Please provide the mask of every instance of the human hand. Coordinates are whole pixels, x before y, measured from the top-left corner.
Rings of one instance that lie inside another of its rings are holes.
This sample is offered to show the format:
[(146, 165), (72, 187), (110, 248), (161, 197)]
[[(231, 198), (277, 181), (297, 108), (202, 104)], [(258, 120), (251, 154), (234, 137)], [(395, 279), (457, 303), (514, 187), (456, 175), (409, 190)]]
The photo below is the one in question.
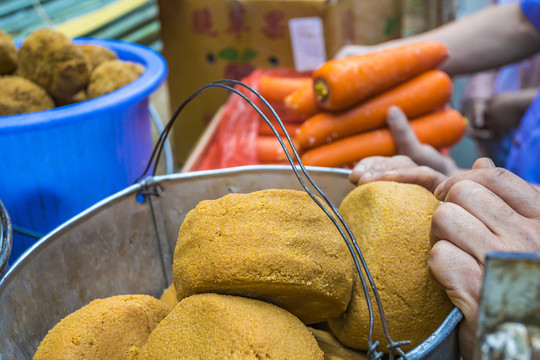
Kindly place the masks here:
[(436, 189), (438, 185), (448, 178), (447, 176), (432, 169), (426, 166), (420, 166), (413, 161), (407, 156), (401, 155), (397, 155), (392, 157), (375, 156), (363, 159), (356, 165), (349, 177), (350, 181), (359, 185), (380, 180), (416, 184), (424, 187), (432, 192)]
[(467, 135), (474, 138), (481, 139), (488, 139), (493, 137), (493, 130), (486, 128), (486, 118), (485, 114), (488, 107), (488, 99), (482, 98), (472, 98), (465, 101), (461, 109), (463, 116), (467, 118), (469, 125), (467, 129)]
[(439, 185), (435, 191), (435, 195), (445, 202), (435, 210), (432, 218), (431, 239), (433, 246), (430, 254), (429, 265), (436, 279), (441, 283), (450, 299), (462, 312), (465, 318), (458, 330), (461, 351), (463, 359), (468, 360), (472, 356), (483, 276), (485, 256), (488, 251), (505, 251), (536, 252), (540, 250), (540, 191), (530, 184), (505, 169), (495, 168), (491, 160), (483, 158), (476, 161), (471, 171), (464, 172), (451, 177)]
[(387, 116), (387, 123), (393, 139), (396, 145), (398, 154), (405, 155), (409, 157), (416, 163), (420, 165), (429, 167), (439, 172), (449, 176), (457, 172), (461, 171), (453, 160), (449, 157), (442, 154), (430, 145), (420, 143), (409, 122), (406, 116), (399, 107), (394, 106), (389, 109)]
[(433, 192), (438, 185), (447, 178), (447, 175), (460, 171), (453, 160), (445, 156), (429, 145), (421, 144), (414, 133), (404, 113), (398, 107), (392, 107), (388, 113), (387, 121), (399, 155), (391, 157), (376, 156), (363, 159), (354, 167), (349, 179), (354, 183), (361, 184), (378, 180), (384, 180), (418, 184)]

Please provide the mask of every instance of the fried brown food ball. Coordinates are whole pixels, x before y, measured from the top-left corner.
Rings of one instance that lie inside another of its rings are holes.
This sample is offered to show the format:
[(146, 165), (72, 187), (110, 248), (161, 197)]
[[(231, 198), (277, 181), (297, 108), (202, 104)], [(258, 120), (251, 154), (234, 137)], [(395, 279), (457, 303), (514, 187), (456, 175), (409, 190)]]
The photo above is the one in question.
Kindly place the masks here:
[(274, 189), (259, 191), (247, 194), (229, 194), (217, 200), (202, 201), (186, 215), (180, 229), (173, 259), (173, 278), (179, 300), (193, 294), (209, 292), (250, 297), (270, 302), (291, 312), (307, 324), (324, 321), (337, 316), (344, 312), (350, 300), (352, 285), (352, 258), (344, 241), (331, 221), (312, 199), (303, 191)]
[(83, 89), (73, 95), (73, 97), (69, 99), (58, 99), (55, 101), (56, 107), (57, 107), (74, 104), (77, 103), (88, 100), (89, 98), (87, 93), (85, 89)]
[(83, 44), (79, 45), (89, 60), (90, 66), (91, 71), (97, 67), (97, 66), (106, 61), (113, 60), (117, 59), (117, 56), (115, 52), (111, 50), (104, 47), (92, 44)]
[(119, 89), (127, 85), (137, 79), (144, 71), (144, 67), (140, 64), (132, 62), (119, 60), (110, 60), (102, 63), (93, 70), (90, 76), (87, 91), (89, 98), (93, 98), (98, 97)]
[(242, 297), (213, 294), (199, 294), (183, 299), (155, 329), (140, 352), (139, 360), (199, 359), (212, 360), (235, 359), (255, 360), (268, 359), (323, 360), (323, 354), (311, 332), (298, 318), (278, 307), (262, 301)]
[(72, 98), (76, 93), (84, 88), (88, 82), (90, 71), (90, 67), (87, 59), (82, 49), (72, 43), (70, 39), (65, 36), (50, 29), (41, 29), (34, 32), (27, 37), (22, 44), (19, 50), (18, 55), (20, 74), (42, 86), (55, 100), (67, 100)]
[[(428, 269), (428, 260), (431, 247), (429, 238), (432, 214), (440, 203), (431, 192), (418, 185), (381, 181), (359, 186), (347, 195), (340, 206), (340, 212), (350, 228), (356, 239), (371, 273), (381, 299), (391, 337), (395, 341), (409, 340), (412, 345), (400, 347), (403, 350), (409, 350), (421, 343), (438, 328), (453, 307), (444, 290), (434, 278)], [(329, 321), (330, 329), (342, 343), (352, 348), (368, 350), (369, 315), (363, 289), (357, 274), (355, 274), (353, 296), (347, 312), (335, 319)], [(379, 314), (375, 306), (375, 312), (373, 341), (381, 341), (379, 350), (387, 352), (388, 342), (380, 324)]]
[(171, 310), (170, 306), (149, 295), (119, 295), (107, 298), (95, 300), (64, 318), (50, 330), (42, 341), (34, 355), (33, 360), (49, 360), (65, 359), (76, 360), (83, 359), (134, 360), (138, 358), (139, 352), (150, 334), (156, 326)]
[(0, 29), (0, 75), (4, 75), (13, 73), (17, 67), (17, 51), (11, 36)]
[(55, 105), (52, 99), (43, 88), (31, 81), (22, 77), (14, 75), (0, 77), (0, 116), (14, 115), (27, 113), (44, 110), (52, 109)]

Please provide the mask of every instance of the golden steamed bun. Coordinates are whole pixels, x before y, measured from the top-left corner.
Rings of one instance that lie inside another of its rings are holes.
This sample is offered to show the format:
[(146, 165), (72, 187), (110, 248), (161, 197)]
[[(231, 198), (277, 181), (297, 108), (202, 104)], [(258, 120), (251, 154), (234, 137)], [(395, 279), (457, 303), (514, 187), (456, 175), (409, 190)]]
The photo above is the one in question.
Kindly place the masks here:
[(257, 300), (242, 297), (213, 294), (199, 294), (183, 299), (155, 329), (140, 352), (140, 360), (200, 359), (211, 360), (236, 359), (254, 360), (267, 359), (323, 360), (323, 354), (312, 334), (302, 322), (290, 313), (274, 305)]
[[(428, 260), (430, 249), (429, 237), (432, 213), (441, 204), (429, 191), (417, 185), (380, 181), (359, 186), (348, 194), (340, 206), (340, 212), (351, 229), (362, 251), (380, 296), (391, 336), (394, 341), (409, 340), (412, 345), (401, 349), (411, 349), (419, 344), (434, 332), (451, 310), (453, 306), (442, 288), (433, 277), (428, 268)], [(369, 316), (362, 286), (356, 273), (351, 302), (345, 314), (329, 322), (331, 330), (342, 343), (353, 348), (367, 350), (369, 322)], [(379, 340), (381, 344), (379, 349), (386, 351), (387, 341), (382, 329), (376, 305), (374, 301), (375, 325), (373, 341)]]
[(305, 192), (293, 190), (274, 190), (259, 191), (247, 194), (229, 194), (217, 200), (202, 201), (188, 213), (180, 228), (173, 263), (173, 278), (179, 300), (194, 294), (210, 292), (251, 297), (269, 302), (288, 310), (307, 324), (324, 321), (339, 315), (345, 310), (350, 299), (352, 286), (352, 260), (346, 244), (330, 220)]
[(34, 355), (33, 360), (51, 360), (66, 359), (75, 360), (82, 359), (135, 360), (151, 332), (156, 326), (171, 310), (170, 306), (148, 295), (120, 295), (107, 298), (95, 300), (64, 318), (47, 333)]

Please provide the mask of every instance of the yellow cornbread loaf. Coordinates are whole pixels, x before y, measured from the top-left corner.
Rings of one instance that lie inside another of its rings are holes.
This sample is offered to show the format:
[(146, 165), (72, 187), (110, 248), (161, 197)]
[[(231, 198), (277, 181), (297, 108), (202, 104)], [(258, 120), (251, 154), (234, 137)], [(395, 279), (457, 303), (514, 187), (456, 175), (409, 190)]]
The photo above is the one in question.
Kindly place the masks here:
[(201, 359), (210, 360), (235, 359), (255, 360), (268, 359), (323, 360), (323, 354), (313, 336), (306, 326), (297, 318), (283, 309), (268, 303), (243, 297), (213, 294), (199, 294), (183, 299), (155, 329), (149, 337), (140, 354), (139, 360)]
[(194, 294), (210, 292), (223, 294), (244, 296), (266, 301), (282, 307), (295, 315), (306, 324), (324, 321), (339, 315), (345, 310), (350, 299), (352, 288), (352, 258), (344, 241), (335, 227), (326, 215), (305, 192), (293, 190), (281, 190), (273, 189), (244, 194), (229, 194), (217, 200), (202, 201), (188, 213), (180, 229), (173, 259), (173, 278), (179, 300)]
[[(409, 340), (412, 345), (400, 347), (407, 351), (418, 345), (434, 332), (451, 310), (453, 306), (442, 288), (433, 277), (428, 268), (428, 260), (430, 249), (429, 235), (432, 215), (440, 203), (429, 191), (417, 185), (380, 181), (359, 186), (346, 196), (340, 207), (340, 212), (349, 226), (357, 241), (372, 275), (381, 299), (391, 337), (394, 341)], [(367, 350), (369, 322), (369, 315), (362, 286), (356, 274), (351, 302), (345, 314), (329, 322), (331, 330), (342, 343), (353, 348)], [(373, 340), (382, 342), (379, 349), (385, 351), (388, 344), (381, 325), (377, 308), (372, 295), (372, 303), (375, 315), (375, 326)]]
[(34, 355), (33, 360), (83, 359), (136, 360), (140, 350), (155, 327), (171, 310), (168, 305), (148, 295), (120, 295), (107, 298), (95, 300), (64, 318), (47, 333)]

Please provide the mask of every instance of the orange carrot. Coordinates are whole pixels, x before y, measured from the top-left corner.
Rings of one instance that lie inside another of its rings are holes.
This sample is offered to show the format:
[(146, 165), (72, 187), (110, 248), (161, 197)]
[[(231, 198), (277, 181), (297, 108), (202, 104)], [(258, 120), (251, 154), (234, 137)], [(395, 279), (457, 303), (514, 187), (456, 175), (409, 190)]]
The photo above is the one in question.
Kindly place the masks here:
[(442, 107), (449, 101), (452, 95), (452, 81), (447, 74), (439, 70), (430, 70), (377, 96), (367, 100), (354, 108), (338, 113), (322, 112), (315, 115), (304, 122), (297, 131), (295, 139), (300, 148), (305, 149), (318, 146), (328, 142), (360, 132), (384, 126), (386, 122), (386, 115), (389, 108), (394, 105), (400, 107), (409, 118), (414, 118)]
[[(263, 163), (273, 163), (282, 162), (287, 160), (285, 153), (278, 140), (275, 136), (258, 136), (257, 141), (257, 152), (258, 160)], [(287, 147), (290, 153), (290, 146), (286, 138), (282, 138)]]
[[(362, 133), (311, 149), (302, 155), (301, 159), (305, 165), (336, 167), (340, 167), (352, 164), (366, 157), (373, 156), (394, 156), (397, 151), (393, 138), (387, 127)], [(411, 121), (412, 128), (421, 143), (429, 144), (437, 148), (449, 147), (459, 141), (464, 134), (467, 123), (466, 119), (457, 111), (452, 109), (446, 109), (420, 117)]]
[(282, 101), (291, 93), (303, 87), (312, 86), (313, 82), (312, 78), (304, 76), (300, 77), (295, 77), (273, 76), (268, 75), (266, 76), (262, 76), (259, 80), (259, 92), (267, 101)]
[[(284, 126), (290, 137), (294, 137), (300, 125), (296, 123), (293, 123), (282, 121)], [(258, 130), (259, 135), (267, 135), (274, 136), (274, 134), (270, 127), (265, 121), (261, 119), (262, 120), (259, 124), (259, 132)], [(284, 136), (284, 132), (275, 119), (268, 118), (277, 131), (280, 136)]]
[(448, 48), (444, 44), (433, 41), (419, 41), (366, 54), (331, 60), (327, 62), (313, 72), (315, 99), (321, 107), (328, 110), (342, 110), (374, 95), (389, 89), (429, 69), (437, 67), (448, 55)]
[[(286, 107), (283, 102), (275, 101), (269, 101), (269, 103), (278, 115), (283, 122), (300, 123), (304, 122), (308, 117), (308, 116), (294, 112)], [(271, 111), (261, 102), (255, 102), (255, 103), (269, 119), (275, 119)]]
[(321, 110), (316, 101), (313, 87), (314, 86), (310, 85), (297, 90), (286, 97), (284, 101), (286, 107), (297, 113), (306, 115), (310, 116), (315, 114)]

